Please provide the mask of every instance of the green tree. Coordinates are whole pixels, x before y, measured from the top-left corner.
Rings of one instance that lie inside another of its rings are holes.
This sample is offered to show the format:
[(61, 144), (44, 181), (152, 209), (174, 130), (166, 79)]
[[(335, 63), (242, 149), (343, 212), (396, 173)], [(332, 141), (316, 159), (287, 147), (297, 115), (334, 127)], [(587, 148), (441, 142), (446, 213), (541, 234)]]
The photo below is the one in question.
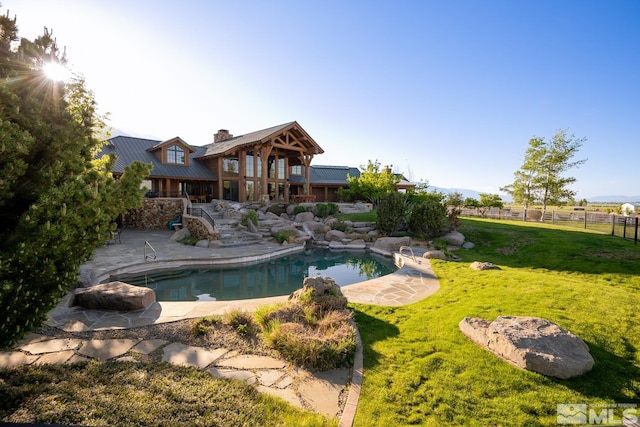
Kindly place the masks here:
[(586, 159), (572, 161), (572, 159), (577, 153), (587, 138), (577, 138), (573, 135), (567, 135), (567, 130), (558, 130), (552, 138), (546, 145), (546, 154), (543, 159), (540, 177), (541, 201), (543, 206), (542, 217), (543, 219), (547, 206), (551, 204), (557, 204), (564, 200), (575, 197), (576, 192), (567, 187), (577, 181), (575, 177), (569, 177), (562, 175), (567, 171), (586, 162)]
[(446, 206), (454, 207), (459, 208), (465, 205), (462, 193), (458, 192), (454, 192), (446, 195), (444, 199), (444, 202)]
[(466, 198), (464, 202), (464, 206), (468, 208), (478, 208), (481, 206), (479, 200), (469, 197), (467, 198)]
[(532, 138), (529, 142), (529, 146), (525, 153), (524, 161), (520, 169), (514, 173), (514, 182), (506, 186), (500, 188), (500, 190), (506, 192), (512, 196), (516, 204), (522, 204), (526, 210), (530, 205), (535, 203), (539, 186), (539, 177), (541, 173), (542, 165), (546, 150), (543, 138)]
[(513, 183), (500, 189), (510, 194), (516, 203), (523, 204), (526, 210), (534, 201), (543, 204), (542, 220), (549, 204), (558, 204), (571, 198), (575, 197), (576, 193), (567, 187), (575, 182), (577, 178), (564, 176), (565, 172), (584, 163), (587, 159), (571, 161), (586, 140), (586, 138), (577, 138), (573, 135), (568, 135), (566, 130), (558, 130), (549, 141), (539, 137), (531, 138), (522, 167), (514, 173), (515, 178)]
[(93, 93), (86, 89), (84, 80), (77, 76), (71, 82), (57, 82), (47, 78), (43, 70), (48, 62), (65, 63), (50, 32), (45, 29), (45, 34), (34, 41), (23, 39), (15, 50), (10, 47), (17, 39), (16, 20), (0, 17), (0, 305), (2, 309), (0, 320), (0, 347), (13, 343), (28, 331), (40, 325), (48, 313), (77, 281), (78, 267), (90, 258), (95, 248), (105, 243), (115, 226), (114, 221), (120, 214), (133, 207), (140, 206), (142, 197), (141, 180), (150, 173), (150, 166), (138, 162), (129, 166), (119, 180), (114, 180), (110, 171), (116, 159), (98, 156), (102, 145), (101, 138), (104, 134), (104, 118), (97, 113)]
[(393, 173), (387, 168), (381, 169), (381, 165), (377, 160), (373, 162), (369, 160), (367, 166), (360, 166), (361, 173), (359, 177), (353, 177), (348, 175), (347, 179), (349, 183), (349, 192), (355, 200), (359, 199), (369, 201), (377, 208), (379, 205), (382, 197), (394, 191), (396, 186), (400, 180), (400, 177)]

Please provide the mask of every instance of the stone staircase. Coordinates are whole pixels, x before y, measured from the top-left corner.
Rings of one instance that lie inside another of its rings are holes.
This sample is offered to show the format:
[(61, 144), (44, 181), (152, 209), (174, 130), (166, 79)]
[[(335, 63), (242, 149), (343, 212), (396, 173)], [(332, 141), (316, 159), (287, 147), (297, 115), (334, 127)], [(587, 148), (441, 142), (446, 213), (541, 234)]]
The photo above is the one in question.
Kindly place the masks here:
[(207, 203), (192, 203), (192, 208), (199, 208), (208, 213), (215, 220), (215, 228), (219, 233), (219, 239), (222, 247), (243, 246), (256, 243), (255, 237), (249, 236), (243, 230), (239, 228), (240, 222), (240, 218), (224, 218), (222, 212), (215, 210), (214, 205)]

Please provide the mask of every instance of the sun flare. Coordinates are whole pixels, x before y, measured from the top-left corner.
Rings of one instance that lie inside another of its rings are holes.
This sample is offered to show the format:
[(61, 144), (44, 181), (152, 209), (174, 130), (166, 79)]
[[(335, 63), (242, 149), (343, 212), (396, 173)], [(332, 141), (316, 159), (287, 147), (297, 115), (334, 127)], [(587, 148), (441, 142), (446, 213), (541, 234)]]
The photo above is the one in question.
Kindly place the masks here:
[(50, 79), (56, 81), (64, 81), (68, 80), (71, 76), (71, 71), (61, 64), (56, 62), (51, 62), (44, 65), (43, 69), (46, 76)]

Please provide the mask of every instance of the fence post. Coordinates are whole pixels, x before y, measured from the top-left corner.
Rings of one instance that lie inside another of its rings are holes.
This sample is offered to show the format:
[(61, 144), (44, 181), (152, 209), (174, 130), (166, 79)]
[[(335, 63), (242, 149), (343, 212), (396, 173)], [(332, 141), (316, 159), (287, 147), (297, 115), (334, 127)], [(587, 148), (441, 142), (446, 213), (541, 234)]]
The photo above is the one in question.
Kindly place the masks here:
[(611, 233), (612, 236), (615, 236), (615, 230), (616, 216), (615, 214), (611, 214), (611, 222), (612, 226)]
[(623, 239), (626, 239), (626, 231), (627, 221), (627, 217), (625, 217), (627, 216), (623, 217), (624, 221), (623, 230)]
[(552, 210), (552, 225), (555, 225), (555, 210)]
[(638, 238), (638, 232), (639, 218), (640, 217), (636, 216), (635, 221), (635, 229), (634, 244), (637, 244)]
[(584, 216), (584, 229), (587, 229), (587, 212), (585, 209)]

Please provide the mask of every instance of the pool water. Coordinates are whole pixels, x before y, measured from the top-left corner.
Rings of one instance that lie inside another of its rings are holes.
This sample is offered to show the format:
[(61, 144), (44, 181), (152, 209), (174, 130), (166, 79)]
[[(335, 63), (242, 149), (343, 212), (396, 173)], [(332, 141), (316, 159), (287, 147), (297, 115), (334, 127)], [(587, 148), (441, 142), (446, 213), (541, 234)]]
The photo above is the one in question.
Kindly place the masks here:
[(226, 301), (288, 295), (297, 289), (301, 288), (305, 277), (326, 276), (333, 278), (340, 287), (390, 274), (398, 269), (392, 259), (362, 251), (355, 252), (335, 251), (324, 249), (309, 249), (301, 253), (254, 264), (230, 267), (219, 266), (215, 267), (197, 268), (166, 269), (144, 274), (126, 275), (114, 275), (110, 279), (154, 289), (157, 301)]

